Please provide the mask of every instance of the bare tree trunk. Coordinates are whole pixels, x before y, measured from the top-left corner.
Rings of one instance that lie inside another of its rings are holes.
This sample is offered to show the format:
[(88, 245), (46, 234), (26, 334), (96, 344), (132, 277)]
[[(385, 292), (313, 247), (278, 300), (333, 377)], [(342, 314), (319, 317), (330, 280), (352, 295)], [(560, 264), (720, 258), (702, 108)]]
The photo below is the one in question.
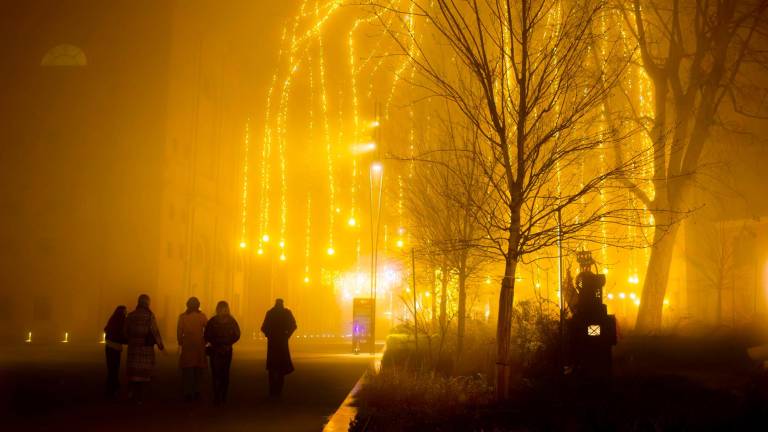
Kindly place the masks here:
[(457, 358), (462, 354), (466, 321), (466, 270), (460, 267), (458, 277), (458, 308), (457, 331)]
[(673, 224), (665, 231), (657, 228), (654, 237), (654, 243), (652, 247), (643, 288), (640, 306), (637, 319), (636, 330), (643, 333), (652, 333), (661, 330), (663, 305), (667, 286), (676, 236), (680, 224)]
[(448, 266), (445, 264), (443, 264), (441, 274), (441, 282), (440, 305), (440, 313), (439, 318), (440, 334), (443, 335), (446, 333), (447, 327), (447, 295), (449, 276)]
[(505, 256), (505, 268), (499, 296), (499, 304), (497, 328), (496, 388), (496, 400), (504, 400), (509, 398), (511, 368), (510, 361), (512, 317), (514, 310), (515, 276), (518, 256), (517, 251), (519, 236), (519, 228), (520, 212), (519, 208), (512, 208), (512, 221), (507, 244), (507, 252)]

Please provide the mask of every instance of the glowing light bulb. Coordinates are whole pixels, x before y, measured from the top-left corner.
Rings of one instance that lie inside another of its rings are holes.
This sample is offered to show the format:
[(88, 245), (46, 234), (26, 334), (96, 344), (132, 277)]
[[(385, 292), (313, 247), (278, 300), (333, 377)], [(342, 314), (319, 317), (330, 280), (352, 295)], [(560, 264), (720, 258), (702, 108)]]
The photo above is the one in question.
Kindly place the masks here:
[(246, 242), (242, 241), (239, 243), (239, 247), (242, 249), (246, 248), (247, 245)]
[(669, 303), (669, 299), (665, 298), (663, 301), (663, 305), (665, 306), (669, 306), (670, 302)]
[(381, 163), (377, 162), (375, 162), (371, 164), (371, 170), (373, 174), (379, 174), (383, 171), (383, 167)]
[(283, 240), (282, 239), (279, 243), (279, 247), (282, 248), (286, 247), (285, 246), (285, 241)]
[(303, 280), (305, 284), (309, 283), (310, 281), (310, 280), (309, 276), (305, 276)]
[(264, 252), (262, 248), (260, 248), (257, 250), (257, 254), (259, 255), (263, 255)]
[(380, 126), (380, 122), (377, 120), (375, 120), (371, 122), (370, 125), (371, 128), (376, 128)]
[(632, 294), (631, 292), (629, 296), (631, 300), (632, 298), (633, 300), (637, 298), (636, 294), (633, 291)]
[(614, 297), (612, 293), (609, 293), (608, 292), (607, 297), (609, 300), (613, 300)]
[(335, 249), (332, 247), (328, 247), (327, 252), (328, 255), (331, 256), (335, 254)]
[(404, 244), (403, 240), (402, 239), (398, 239), (396, 243), (397, 248), (403, 248)]
[(286, 256), (283, 252), (279, 257), (280, 261), (284, 261), (286, 260)]
[(262, 237), (262, 239), (265, 243), (270, 241), (270, 236), (268, 234), (264, 234)]
[(638, 306), (640, 305), (640, 299), (635, 299), (634, 302), (635, 305)]
[(604, 275), (605, 274), (608, 274), (609, 269), (606, 267), (604, 267), (602, 271)]
[(355, 218), (354, 217), (350, 217), (348, 220), (347, 224), (351, 227), (357, 226), (356, 225), (357, 223)]
[(621, 299), (625, 299), (626, 296), (625, 293), (621, 292), (619, 294), (619, 298)]

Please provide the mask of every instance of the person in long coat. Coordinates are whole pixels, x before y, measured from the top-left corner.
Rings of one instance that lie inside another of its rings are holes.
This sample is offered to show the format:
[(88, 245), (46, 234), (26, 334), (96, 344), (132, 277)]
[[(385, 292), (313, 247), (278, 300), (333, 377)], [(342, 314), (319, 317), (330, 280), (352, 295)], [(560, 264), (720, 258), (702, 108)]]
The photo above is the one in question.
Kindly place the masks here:
[(127, 341), (124, 332), (124, 328), (127, 311), (126, 305), (119, 305), (115, 310), (109, 319), (104, 329), (105, 349), (105, 356), (107, 367), (106, 397), (112, 399), (116, 397), (119, 389), (119, 373), (121, 357), (123, 346)]
[(199, 386), (203, 372), (207, 365), (205, 350), (204, 330), (207, 322), (207, 317), (200, 310), (200, 301), (195, 297), (190, 297), (186, 304), (187, 310), (178, 317), (177, 332), (177, 339), (180, 350), (179, 365), (182, 372), (184, 397), (188, 401), (199, 399)]
[(206, 342), (210, 344), (210, 362), (213, 385), (214, 399), (215, 404), (226, 402), (229, 380), (229, 375), (233, 352), (232, 345), (238, 341), (240, 337), (240, 329), (238, 323), (230, 313), (229, 304), (225, 301), (219, 301), (216, 307), (216, 315), (210, 319), (206, 325), (204, 334)]
[(158, 346), (159, 350), (164, 351), (164, 345), (160, 335), (155, 316), (150, 309), (150, 299), (148, 295), (143, 294), (138, 297), (138, 303), (134, 311), (130, 312), (125, 319), (124, 332), (127, 342), (127, 375), (131, 385), (131, 396), (137, 403), (142, 403), (143, 389), (144, 385), (151, 380), (151, 374), (155, 364), (154, 344)]
[(267, 357), (266, 368), (269, 374), (269, 392), (270, 396), (281, 396), (284, 380), (284, 376), (291, 373), (294, 369), (290, 354), (288, 340), (297, 328), (296, 322), (294, 317), (290, 310), (284, 307), (283, 299), (277, 299), (274, 307), (267, 312), (261, 328), (262, 333), (267, 337), (268, 341)]

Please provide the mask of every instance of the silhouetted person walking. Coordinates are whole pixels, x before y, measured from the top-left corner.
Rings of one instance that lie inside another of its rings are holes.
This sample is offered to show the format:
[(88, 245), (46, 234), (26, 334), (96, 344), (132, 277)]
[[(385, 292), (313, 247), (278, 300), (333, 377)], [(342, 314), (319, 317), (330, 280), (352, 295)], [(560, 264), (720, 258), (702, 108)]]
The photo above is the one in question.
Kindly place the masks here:
[(105, 337), (105, 353), (107, 369), (106, 396), (111, 399), (116, 398), (119, 388), (119, 373), (121, 356), (123, 345), (128, 343), (124, 333), (124, 328), (127, 311), (126, 306), (120, 305), (115, 310), (109, 319), (104, 329)]
[(284, 307), (282, 299), (277, 299), (274, 307), (269, 310), (266, 314), (261, 330), (268, 339), (267, 360), (266, 368), (269, 374), (269, 392), (270, 396), (281, 396), (284, 380), (284, 376), (292, 372), (294, 368), (291, 360), (288, 341), (291, 336), (297, 327), (294, 317), (290, 310)]
[(150, 299), (148, 295), (143, 294), (138, 297), (138, 303), (135, 310), (129, 313), (126, 318), (124, 328), (124, 333), (127, 339), (127, 374), (131, 384), (131, 398), (142, 404), (144, 385), (151, 380), (151, 375), (155, 362), (154, 345), (158, 345), (159, 350), (164, 351), (164, 346), (158, 328), (155, 316), (150, 309)]
[(210, 344), (208, 351), (209, 352), (215, 404), (226, 402), (229, 380), (229, 375), (232, 358), (232, 345), (238, 341), (240, 337), (240, 329), (236, 320), (231, 316), (228, 303), (225, 301), (219, 301), (216, 307), (216, 315), (209, 320), (205, 327), (205, 341)]
[(204, 331), (208, 318), (199, 310), (200, 302), (196, 297), (190, 297), (186, 304), (187, 310), (178, 317), (177, 332), (177, 339), (180, 350), (179, 364), (182, 374), (185, 400), (190, 401), (199, 399), (199, 385), (202, 378), (203, 372), (207, 365), (205, 351)]

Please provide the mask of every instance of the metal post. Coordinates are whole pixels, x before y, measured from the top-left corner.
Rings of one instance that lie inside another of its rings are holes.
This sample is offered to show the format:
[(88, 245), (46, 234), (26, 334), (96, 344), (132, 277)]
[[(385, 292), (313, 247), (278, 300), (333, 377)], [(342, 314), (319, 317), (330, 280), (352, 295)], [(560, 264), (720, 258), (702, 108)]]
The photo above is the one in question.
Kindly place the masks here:
[(557, 242), (558, 246), (558, 280), (559, 300), (560, 318), (559, 322), (560, 344), (560, 354), (561, 372), (564, 365), (565, 343), (565, 332), (564, 321), (565, 317), (564, 306), (563, 277), (563, 262), (562, 219), (561, 210), (559, 207), (557, 212), (558, 234), (558, 238)]
[(414, 327), (414, 340), (416, 349), (418, 350), (418, 330), (417, 307), (416, 309), (417, 301), (416, 279), (415, 262), (415, 255), (414, 248), (411, 248), (412, 279), (413, 303)]

